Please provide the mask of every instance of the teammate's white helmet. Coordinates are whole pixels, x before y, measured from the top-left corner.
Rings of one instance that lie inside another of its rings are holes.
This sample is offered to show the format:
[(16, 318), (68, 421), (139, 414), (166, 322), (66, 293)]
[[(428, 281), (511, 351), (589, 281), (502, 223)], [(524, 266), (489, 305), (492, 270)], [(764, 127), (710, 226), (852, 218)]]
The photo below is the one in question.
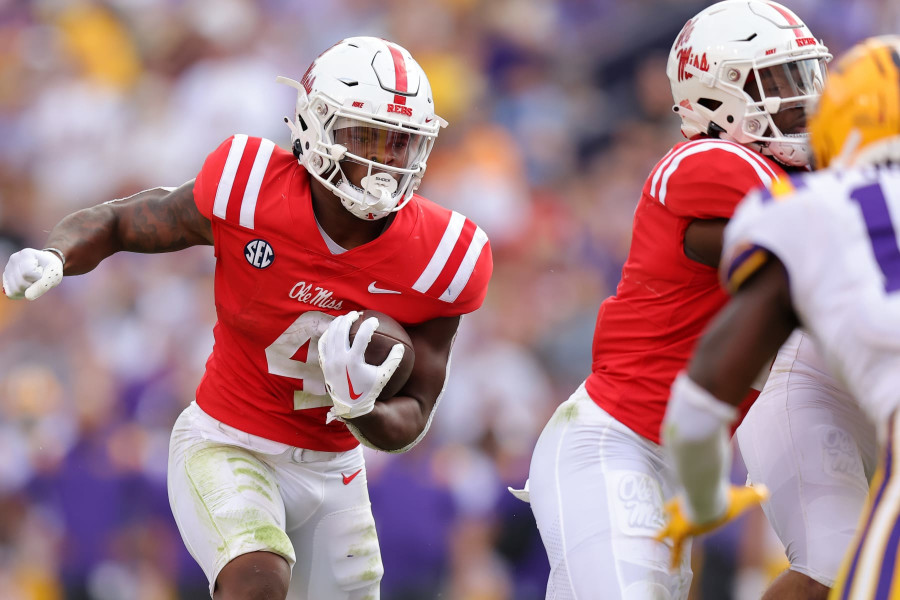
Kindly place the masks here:
[(673, 45), (668, 59), (667, 70), (675, 103), (673, 109), (682, 117), (682, 131), (686, 137), (707, 134), (747, 145), (790, 166), (806, 166), (809, 162), (809, 143), (806, 128), (806, 102), (820, 96), (825, 78), (825, 63), (832, 58), (828, 50), (793, 12), (776, 2), (761, 0), (725, 0), (707, 8), (688, 21)]
[[(300, 162), (313, 176), (338, 196), (346, 209), (359, 218), (370, 220), (379, 219), (402, 208), (411, 198), (426, 169), (426, 162), (439, 131), (447, 123), (435, 114), (430, 84), (424, 72), (408, 51), (394, 43), (374, 37), (354, 37), (343, 40), (323, 53), (312, 63), (300, 82), (281, 77), (277, 80), (297, 88), (296, 121), (286, 120), (292, 132), (292, 147)], [(352, 181), (343, 170), (352, 162), (368, 167), (360, 181)]]

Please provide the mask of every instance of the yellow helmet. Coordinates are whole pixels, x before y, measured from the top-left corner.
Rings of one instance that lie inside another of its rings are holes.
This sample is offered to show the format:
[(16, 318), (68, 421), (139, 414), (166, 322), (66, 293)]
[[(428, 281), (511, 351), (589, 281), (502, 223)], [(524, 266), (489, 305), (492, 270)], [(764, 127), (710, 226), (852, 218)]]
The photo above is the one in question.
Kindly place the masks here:
[(816, 168), (900, 160), (900, 36), (882, 36), (867, 39), (853, 47), (830, 69), (827, 82), (809, 123), (810, 138)]

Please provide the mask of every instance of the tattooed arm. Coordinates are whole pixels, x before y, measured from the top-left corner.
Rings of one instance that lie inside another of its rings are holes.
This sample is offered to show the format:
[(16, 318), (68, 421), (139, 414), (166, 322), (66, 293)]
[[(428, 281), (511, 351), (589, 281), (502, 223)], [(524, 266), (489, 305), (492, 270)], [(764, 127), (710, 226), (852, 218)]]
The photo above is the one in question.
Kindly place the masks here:
[(119, 251), (146, 253), (170, 252), (196, 245), (213, 245), (211, 222), (201, 214), (195, 204), (193, 196), (194, 181), (192, 180), (173, 190), (158, 188), (144, 191), (122, 200), (116, 200), (76, 212), (66, 217), (52, 229), (46, 247), (59, 249), (65, 256), (64, 275), (77, 275), (91, 271), (105, 258)]

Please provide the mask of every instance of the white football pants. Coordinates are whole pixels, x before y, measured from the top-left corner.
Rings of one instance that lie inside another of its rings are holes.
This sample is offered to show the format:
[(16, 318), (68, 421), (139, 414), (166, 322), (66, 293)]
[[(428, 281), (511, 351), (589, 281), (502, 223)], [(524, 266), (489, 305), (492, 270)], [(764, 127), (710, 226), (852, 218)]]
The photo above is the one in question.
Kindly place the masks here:
[(282, 555), (293, 567), (288, 600), (378, 600), (383, 567), (367, 490), (365, 467), (361, 447), (345, 452), (320, 452), (297, 448), (239, 431), (214, 419), (193, 403), (177, 419), (171, 436), (168, 471), (168, 494), (173, 513), (187, 549), (203, 569), (209, 581), (211, 595), (218, 574), (227, 563), (238, 556), (255, 551), (266, 551)]
[(582, 385), (567, 401), (560, 405), (542, 432), (533, 454), (529, 478), (531, 506), (550, 562), (551, 571), (546, 594), (547, 600), (584, 600), (607, 599), (644, 600), (679, 600), (687, 597), (691, 581), (690, 544), (686, 545), (679, 569), (670, 572), (671, 545), (653, 539), (664, 524), (664, 502), (675, 494), (675, 473), (663, 448), (642, 437), (614, 419), (593, 402)]
[(877, 438), (875, 428), (856, 403), (828, 373), (810, 338), (798, 330), (779, 351), (764, 389), (738, 429), (736, 436), (751, 482), (766, 484), (772, 495), (763, 505), (763, 510), (785, 549), (792, 568), (829, 587), (834, 584), (841, 562), (852, 540), (867, 498), (869, 483), (877, 463)]

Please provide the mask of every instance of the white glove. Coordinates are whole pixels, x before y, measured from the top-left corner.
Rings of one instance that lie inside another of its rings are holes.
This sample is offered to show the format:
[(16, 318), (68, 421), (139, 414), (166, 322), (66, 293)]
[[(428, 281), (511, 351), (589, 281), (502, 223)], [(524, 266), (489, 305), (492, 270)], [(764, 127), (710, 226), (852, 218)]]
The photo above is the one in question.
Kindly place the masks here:
[(11, 255), (2, 276), (2, 283), (5, 294), (12, 299), (22, 299), (35, 300), (49, 290), (59, 284), (63, 276), (63, 262), (55, 252), (27, 248)]
[(318, 360), (324, 376), (326, 389), (333, 402), (333, 407), (329, 413), (327, 421), (337, 418), (352, 419), (372, 412), (377, 398), (401, 362), (405, 349), (402, 344), (395, 344), (384, 362), (379, 367), (365, 363), (365, 351), (379, 323), (376, 317), (369, 318), (361, 324), (351, 346), (349, 336), (350, 326), (362, 315), (354, 311), (337, 317), (331, 322), (318, 341)]

